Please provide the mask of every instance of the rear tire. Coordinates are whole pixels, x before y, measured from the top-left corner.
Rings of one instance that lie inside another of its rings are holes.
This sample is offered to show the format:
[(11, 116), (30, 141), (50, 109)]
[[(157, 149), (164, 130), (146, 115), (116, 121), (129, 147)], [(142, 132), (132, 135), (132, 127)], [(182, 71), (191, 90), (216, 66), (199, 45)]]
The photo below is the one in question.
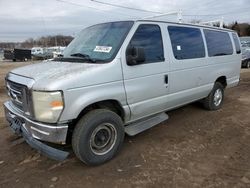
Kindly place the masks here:
[(214, 86), (212, 90), (209, 95), (205, 98), (203, 102), (204, 106), (207, 110), (217, 110), (221, 108), (224, 100), (224, 87), (220, 82), (216, 82), (214, 85)]
[(123, 143), (124, 137), (124, 128), (123, 123), (120, 117), (115, 113), (109, 110), (103, 109), (98, 109), (89, 112), (79, 120), (73, 132), (72, 140), (72, 144), (73, 150), (76, 156), (82, 161), (88, 165), (98, 165), (106, 162), (113, 158), (120, 150)]
[(250, 60), (246, 63), (246, 67), (247, 69), (250, 68)]

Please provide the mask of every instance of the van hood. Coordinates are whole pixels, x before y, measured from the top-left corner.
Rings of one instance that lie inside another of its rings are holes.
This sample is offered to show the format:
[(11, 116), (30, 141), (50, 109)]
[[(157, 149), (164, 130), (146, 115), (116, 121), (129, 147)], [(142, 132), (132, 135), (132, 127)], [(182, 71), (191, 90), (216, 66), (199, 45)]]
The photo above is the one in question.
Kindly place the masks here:
[[(110, 81), (111, 78), (98, 76), (97, 75), (100, 71), (107, 70), (111, 63), (102, 64), (80, 63), (65, 62), (47, 61), (43, 61), (45, 62), (30, 65), (18, 68), (11, 71), (11, 73), (22, 76), (30, 78), (36, 81), (34, 85), (33, 84), (33, 89), (38, 90), (55, 90), (72, 89), (78, 87), (82, 87), (90, 85), (99, 84), (105, 82)], [(102, 77), (100, 78), (97, 77)], [(119, 78), (114, 78), (117, 79)]]

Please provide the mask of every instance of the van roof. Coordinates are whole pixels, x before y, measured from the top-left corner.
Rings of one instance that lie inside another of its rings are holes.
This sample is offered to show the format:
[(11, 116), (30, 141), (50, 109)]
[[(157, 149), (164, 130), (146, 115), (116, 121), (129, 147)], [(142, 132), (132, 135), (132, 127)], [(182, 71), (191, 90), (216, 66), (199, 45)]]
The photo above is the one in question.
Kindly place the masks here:
[(180, 25), (192, 26), (206, 28), (218, 30), (230, 32), (237, 32), (235, 31), (230, 29), (217, 27), (213, 26), (203, 25), (199, 24), (183, 23), (174, 22), (168, 21), (160, 21), (156, 20), (144, 19), (140, 19), (136, 20), (133, 21), (137, 22), (151, 22), (162, 23), (166, 23)]

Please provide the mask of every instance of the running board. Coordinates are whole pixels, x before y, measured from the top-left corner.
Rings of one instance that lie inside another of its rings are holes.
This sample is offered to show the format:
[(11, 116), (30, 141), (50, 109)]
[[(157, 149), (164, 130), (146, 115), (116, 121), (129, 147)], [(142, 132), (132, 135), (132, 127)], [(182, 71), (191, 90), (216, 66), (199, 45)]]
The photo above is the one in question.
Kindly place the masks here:
[(126, 126), (125, 127), (125, 131), (129, 136), (133, 136), (138, 134), (154, 126), (159, 124), (164, 121), (168, 119), (170, 117), (165, 113), (161, 113), (146, 119), (140, 120), (134, 123), (130, 124)]

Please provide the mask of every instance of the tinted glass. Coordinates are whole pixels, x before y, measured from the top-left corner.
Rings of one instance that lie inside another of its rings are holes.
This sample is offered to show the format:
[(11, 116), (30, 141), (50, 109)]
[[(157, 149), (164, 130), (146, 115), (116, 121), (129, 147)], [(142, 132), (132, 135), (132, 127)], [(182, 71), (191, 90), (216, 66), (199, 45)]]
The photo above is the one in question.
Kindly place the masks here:
[(205, 57), (205, 50), (203, 41), (200, 29), (194, 28), (185, 27), (169, 26), (168, 29), (172, 46), (172, 48), (175, 58), (179, 60), (184, 59), (198, 58)]
[(234, 42), (236, 49), (236, 53), (239, 54), (241, 53), (241, 50), (239, 41), (238, 36), (234, 33), (232, 34)]
[(143, 63), (148, 63), (164, 61), (164, 56), (162, 39), (160, 27), (158, 25), (154, 25), (144, 24), (142, 25), (140, 25), (136, 31), (130, 42), (129, 47), (139, 47), (144, 48), (145, 52), (145, 62)]
[(233, 54), (233, 49), (230, 37), (228, 33), (226, 32), (217, 31), (204, 29), (204, 32), (208, 49), (208, 54), (210, 57), (213, 56), (218, 56), (229, 55)]

